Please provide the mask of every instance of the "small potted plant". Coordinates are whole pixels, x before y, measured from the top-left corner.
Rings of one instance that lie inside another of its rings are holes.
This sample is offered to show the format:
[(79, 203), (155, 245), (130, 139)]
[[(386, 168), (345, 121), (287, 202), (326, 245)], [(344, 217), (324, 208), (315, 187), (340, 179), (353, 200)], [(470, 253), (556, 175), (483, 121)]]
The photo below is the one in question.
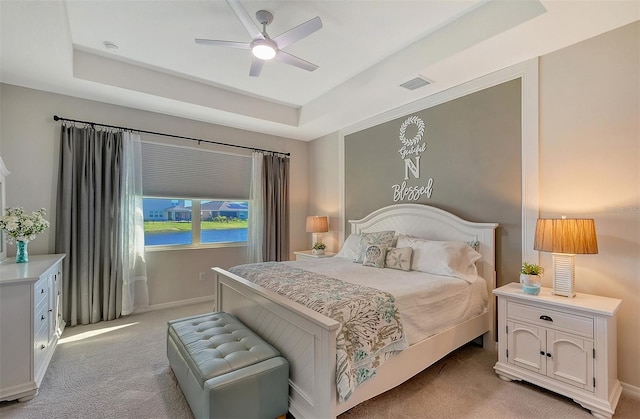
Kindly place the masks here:
[(544, 270), (541, 266), (523, 261), (521, 268), (520, 281), (522, 285), (523, 291), (525, 294), (538, 295), (540, 291), (541, 283), (541, 277), (544, 271)]
[(326, 247), (322, 242), (315, 242), (312, 248), (312, 254), (317, 255), (323, 255)]

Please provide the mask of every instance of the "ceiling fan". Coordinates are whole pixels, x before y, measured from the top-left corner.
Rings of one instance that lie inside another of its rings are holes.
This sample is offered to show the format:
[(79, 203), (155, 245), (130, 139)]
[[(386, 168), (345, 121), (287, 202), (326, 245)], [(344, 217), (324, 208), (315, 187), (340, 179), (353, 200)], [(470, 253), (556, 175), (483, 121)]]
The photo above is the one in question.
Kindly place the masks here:
[(226, 0), (253, 40), (249, 43), (222, 40), (200, 39), (195, 39), (196, 44), (246, 49), (250, 49), (253, 54), (249, 76), (258, 77), (265, 61), (272, 59), (310, 71), (314, 71), (319, 66), (285, 52), (282, 49), (322, 28), (321, 18), (316, 17), (293, 28), (271, 39), (265, 29), (273, 20), (273, 14), (265, 10), (256, 11), (256, 19), (262, 26), (262, 32), (253, 21), (238, 0)]

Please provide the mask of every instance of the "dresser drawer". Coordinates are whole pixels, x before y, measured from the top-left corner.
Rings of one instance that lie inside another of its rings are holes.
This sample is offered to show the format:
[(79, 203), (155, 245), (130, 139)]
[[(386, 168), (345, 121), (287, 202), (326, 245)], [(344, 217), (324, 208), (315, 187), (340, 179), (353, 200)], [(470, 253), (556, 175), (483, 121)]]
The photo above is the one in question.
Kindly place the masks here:
[(45, 320), (39, 329), (34, 329), (38, 331), (36, 331), (34, 337), (34, 361), (35, 371), (39, 371), (43, 366), (46, 359), (46, 355), (49, 342), (49, 331), (48, 322)]
[(35, 308), (34, 315), (34, 330), (39, 330), (43, 324), (48, 326), (50, 313), (49, 310), (49, 300), (44, 300)]
[(35, 283), (34, 288), (34, 307), (40, 305), (43, 300), (46, 300), (49, 294), (49, 282), (47, 277), (43, 277)]
[(594, 322), (592, 317), (579, 316), (545, 308), (526, 305), (509, 301), (507, 304), (507, 319), (525, 321), (534, 324), (590, 338), (594, 337)]

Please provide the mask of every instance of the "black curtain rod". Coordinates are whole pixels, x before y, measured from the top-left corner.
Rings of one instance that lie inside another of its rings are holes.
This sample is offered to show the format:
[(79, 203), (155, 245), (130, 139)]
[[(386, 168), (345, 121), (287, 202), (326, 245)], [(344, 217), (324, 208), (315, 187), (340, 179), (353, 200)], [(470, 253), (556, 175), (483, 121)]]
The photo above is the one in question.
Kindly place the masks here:
[(154, 135), (170, 137), (193, 141), (197, 141), (199, 143), (207, 143), (250, 150), (290, 156), (290, 153), (281, 152), (257, 148), (214, 141), (206, 140), (171, 134), (149, 131), (132, 128), (117, 126), (94, 122), (77, 120), (61, 117), (54, 115), (53, 117), (54, 121), (65, 121), (85, 124), (93, 126), (97, 125), (103, 127), (113, 128), (122, 130), (133, 131)]

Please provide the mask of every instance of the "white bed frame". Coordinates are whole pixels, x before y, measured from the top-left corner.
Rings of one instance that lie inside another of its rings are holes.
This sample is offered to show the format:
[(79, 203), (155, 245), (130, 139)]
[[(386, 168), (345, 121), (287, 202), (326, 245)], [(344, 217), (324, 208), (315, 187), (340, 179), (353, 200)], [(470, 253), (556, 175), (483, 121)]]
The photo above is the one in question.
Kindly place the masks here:
[(436, 240), (478, 241), (482, 257), (478, 262), (479, 273), (486, 279), (489, 298), (488, 311), (415, 344), (390, 359), (377, 370), (377, 375), (359, 387), (346, 402), (338, 402), (335, 381), (336, 359), (336, 336), (337, 322), (325, 316), (220, 268), (212, 268), (215, 273), (217, 309), (233, 314), (278, 349), (290, 363), (290, 411), (297, 419), (308, 418), (333, 418), (360, 403), (399, 385), (454, 350), (482, 335), (485, 349), (495, 350), (493, 290), (495, 286), (495, 230), (498, 224), (469, 222), (440, 209), (420, 204), (398, 204), (379, 209), (362, 219), (349, 221), (354, 234), (394, 229), (395, 233)]

